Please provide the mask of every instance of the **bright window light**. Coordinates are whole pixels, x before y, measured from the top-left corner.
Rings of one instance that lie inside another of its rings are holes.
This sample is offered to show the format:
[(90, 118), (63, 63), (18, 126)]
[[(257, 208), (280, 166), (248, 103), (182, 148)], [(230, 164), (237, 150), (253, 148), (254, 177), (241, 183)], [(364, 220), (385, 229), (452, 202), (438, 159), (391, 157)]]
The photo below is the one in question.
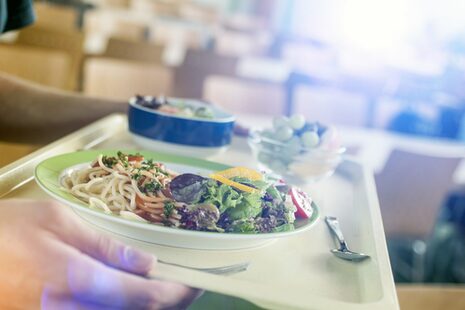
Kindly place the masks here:
[(409, 1), (405, 0), (353, 0), (349, 1), (343, 1), (342, 8), (340, 11), (341, 17), (340, 17), (342, 36), (341, 40), (343, 44), (356, 49), (360, 49), (368, 51), (387, 51), (397, 47), (407, 40), (409, 32), (409, 26), (408, 5)]

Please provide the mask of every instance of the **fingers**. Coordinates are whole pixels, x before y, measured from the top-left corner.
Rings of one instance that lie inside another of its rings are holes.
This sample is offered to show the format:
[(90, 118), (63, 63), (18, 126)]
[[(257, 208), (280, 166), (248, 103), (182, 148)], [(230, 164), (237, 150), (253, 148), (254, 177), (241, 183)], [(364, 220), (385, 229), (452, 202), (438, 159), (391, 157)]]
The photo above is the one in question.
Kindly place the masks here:
[(51, 212), (56, 213), (53, 217), (56, 222), (50, 228), (59, 239), (76, 248), (82, 252), (110, 266), (133, 273), (142, 275), (146, 275), (156, 260), (154, 256), (124, 244), (114, 239), (87, 226), (74, 215), (63, 210), (64, 206), (57, 205), (51, 208)]
[(70, 295), (77, 301), (83, 303), (91, 303), (96, 305), (136, 309), (150, 309), (179, 308), (186, 305), (192, 301), (196, 292), (182, 285), (174, 283), (151, 280), (117, 270), (101, 264), (86, 256), (81, 254), (80, 258), (69, 262), (67, 273), (67, 278)]
[(105, 235), (97, 233), (96, 231), (86, 230), (79, 237), (75, 238), (76, 244), (73, 244), (84, 253), (110, 266), (130, 272), (142, 275), (145, 275), (149, 272), (156, 260), (155, 256), (126, 245)]

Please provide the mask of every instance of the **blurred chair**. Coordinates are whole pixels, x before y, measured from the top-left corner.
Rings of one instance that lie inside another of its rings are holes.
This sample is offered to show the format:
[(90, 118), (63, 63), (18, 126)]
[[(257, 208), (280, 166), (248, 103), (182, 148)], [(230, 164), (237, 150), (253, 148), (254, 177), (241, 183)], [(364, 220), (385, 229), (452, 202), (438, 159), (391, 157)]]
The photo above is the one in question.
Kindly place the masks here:
[(175, 69), (174, 88), (173, 92), (175, 96), (201, 99), (203, 95), (204, 82), (208, 75), (212, 75), (235, 76), (236, 68), (238, 61), (239, 60), (235, 57), (219, 55), (211, 51), (188, 49), (185, 56), (184, 61), (181, 65)]
[(68, 31), (72, 32), (78, 30), (78, 16), (79, 14), (77, 10), (68, 6), (59, 5), (50, 3), (35, 1), (34, 4), (34, 9), (37, 17), (35, 25), (40, 27), (63, 32)]
[(0, 45), (0, 70), (13, 75), (48, 86), (64, 89), (68, 89), (68, 78), (72, 71), (72, 62), (70, 56), (66, 53), (61, 51), (42, 48), (18, 46), (16, 45)]
[(130, 0), (99, 0), (98, 5), (100, 6), (98, 7), (108, 8), (125, 9), (129, 8), (130, 2)]
[(405, 109), (405, 104), (399, 101), (392, 98), (380, 98), (376, 103), (374, 113), (373, 126), (376, 128), (387, 129), (394, 118)]
[(107, 45), (107, 48), (103, 56), (107, 57), (124, 59), (128, 60), (143, 61), (161, 64), (163, 59), (163, 53), (164, 49), (163, 46), (142, 42), (138, 42), (130, 41), (118, 38), (110, 38)]
[(375, 176), (385, 232), (388, 237), (407, 237), (423, 239), (432, 231), (438, 212), (447, 193), (453, 183), (452, 177), (461, 159), (438, 157), (398, 150), (393, 150), (382, 172)]
[(265, 28), (265, 22), (262, 17), (250, 14), (238, 13), (233, 14), (229, 14), (225, 18), (223, 22), (224, 27), (235, 31), (244, 32), (253, 32), (261, 30)]
[(183, 4), (183, 0), (158, 1), (150, 0), (131, 0), (131, 9), (139, 11), (144, 11), (161, 16), (166, 16), (175, 17), (179, 16), (179, 7)]
[(84, 21), (84, 29), (87, 35), (99, 35), (107, 37), (116, 37), (128, 40), (137, 41), (144, 41), (147, 37), (148, 31), (148, 27), (145, 20), (141, 18), (141, 20), (137, 20), (137, 16), (132, 19), (130, 15), (126, 16), (110, 11), (99, 10), (86, 13)]
[(84, 34), (78, 31), (61, 32), (60, 30), (55, 30), (34, 26), (32, 27), (28, 27), (20, 31), (16, 43), (25, 46), (30, 46), (53, 49), (65, 52), (70, 56), (71, 62), (71, 71), (66, 80), (67, 89), (72, 90), (77, 90), (79, 81), (81, 64), (83, 54)]
[(217, 76), (213, 75), (208, 77), (205, 81), (204, 88), (204, 99), (212, 103), (223, 107), (227, 110), (232, 112), (268, 115), (278, 115), (282, 114), (284, 109), (285, 95), (284, 87), (280, 84), (262, 82), (258, 81), (241, 79), (224, 76)]
[(236, 74), (240, 77), (252, 79), (257, 79), (271, 82), (284, 83), (289, 79), (291, 71), (289, 66), (285, 62), (273, 58), (261, 57), (241, 57), (238, 62), (236, 70)]
[(113, 24), (113, 28), (111, 34), (115, 37), (128, 40), (132, 40), (137, 42), (146, 40), (148, 36), (149, 28), (147, 25), (133, 21), (125, 20), (115, 20)]
[(287, 42), (282, 46), (281, 57), (293, 70), (295, 72), (306, 74), (324, 80), (331, 80), (338, 74), (337, 67), (337, 61), (335, 52), (325, 47), (314, 46), (314, 45), (297, 42)]
[(252, 34), (233, 31), (221, 30), (215, 34), (215, 52), (224, 55), (241, 57), (242, 56), (254, 56), (263, 55), (270, 45), (271, 43), (271, 38), (265, 33), (261, 34)]
[(157, 96), (160, 95), (170, 95), (172, 91), (173, 75), (170, 69), (159, 65), (142, 62), (103, 58), (91, 58), (85, 61), (84, 70), (84, 94), (115, 99), (124, 100), (128, 99), (136, 94)]
[(189, 48), (198, 49), (205, 48), (209, 34), (206, 28), (197, 27), (192, 24), (176, 20), (171, 20), (167, 21), (163, 20), (158, 20), (150, 24), (149, 35), (149, 41), (156, 44), (167, 45), (177, 45), (181, 46), (185, 49)]
[(324, 86), (311, 86), (297, 85), (294, 90), (293, 112), (302, 114), (310, 120), (324, 123), (348, 126), (363, 126), (366, 124), (369, 107), (369, 103), (368, 99), (358, 93), (344, 91), (334, 87)]
[(183, 65), (190, 66), (201, 67), (212, 73), (216, 72), (220, 74), (235, 74), (236, 68), (238, 62), (238, 58), (233, 56), (227, 56), (218, 54), (212, 51), (202, 50), (188, 49), (186, 53)]
[(465, 309), (465, 286), (461, 285), (420, 285), (417, 284), (413, 285), (396, 285), (397, 295), (399, 300), (400, 308), (403, 310), (421, 310), (425, 309), (432, 310), (458, 310)]
[(440, 133), (438, 129), (437, 121), (439, 112), (437, 106), (426, 104), (410, 104), (405, 106), (402, 110), (393, 117), (387, 127), (388, 130), (404, 134), (429, 137), (438, 136)]
[(207, 4), (203, 5), (200, 3), (190, 2), (186, 2), (180, 6), (179, 11), (180, 17), (185, 20), (197, 22), (203, 24), (214, 24), (219, 23), (219, 18), (220, 18), (218, 9), (214, 7)]
[[(134, 41), (138, 42), (146, 40), (148, 35), (148, 27), (153, 17), (150, 15), (143, 12), (135, 12), (120, 10), (114, 10), (96, 9), (85, 14), (84, 23), (84, 29), (86, 36), (86, 50), (94, 54), (98, 51), (103, 53), (107, 42), (108, 38), (113, 37), (120, 38), (126, 40)], [(103, 47), (96, 48), (92, 46), (99, 40), (103, 42)]]

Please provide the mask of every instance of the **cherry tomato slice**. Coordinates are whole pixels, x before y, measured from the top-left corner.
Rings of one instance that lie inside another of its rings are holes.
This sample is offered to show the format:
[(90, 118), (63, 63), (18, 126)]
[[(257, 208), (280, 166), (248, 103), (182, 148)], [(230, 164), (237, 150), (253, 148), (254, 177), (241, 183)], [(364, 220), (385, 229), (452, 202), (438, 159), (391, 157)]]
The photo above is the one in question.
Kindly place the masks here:
[(141, 155), (128, 155), (128, 161), (130, 162), (135, 161), (139, 162), (144, 160), (144, 157)]
[(298, 188), (291, 188), (289, 191), (289, 195), (291, 196), (293, 203), (296, 206), (297, 210), (295, 213), (295, 216), (301, 218), (306, 218), (304, 219), (310, 218), (313, 213), (312, 202), (312, 200), (305, 192)]

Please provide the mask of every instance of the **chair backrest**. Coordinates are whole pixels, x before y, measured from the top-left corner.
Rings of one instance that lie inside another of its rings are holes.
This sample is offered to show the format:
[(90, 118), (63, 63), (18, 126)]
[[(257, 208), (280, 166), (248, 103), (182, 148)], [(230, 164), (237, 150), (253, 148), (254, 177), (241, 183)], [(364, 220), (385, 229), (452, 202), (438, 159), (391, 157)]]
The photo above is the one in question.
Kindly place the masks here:
[(35, 1), (34, 5), (34, 9), (37, 17), (35, 24), (37, 26), (53, 30), (68, 31), (72, 32), (78, 30), (78, 10), (68, 6), (59, 5), (55, 4)]
[(116, 58), (130, 60), (151, 62), (161, 64), (163, 59), (163, 53), (164, 49), (163, 46), (141, 42), (136, 42), (122, 39), (118, 38), (110, 38), (108, 42), (106, 50), (103, 56), (106, 57)]
[(131, 21), (121, 20), (116, 20), (113, 25), (112, 36), (127, 40), (132, 40), (138, 42), (143, 41), (147, 39), (149, 29), (147, 25)]
[(32, 27), (28, 27), (20, 31), (16, 43), (21, 45), (38, 47), (52, 49), (66, 52), (70, 57), (72, 64), (71, 73), (66, 79), (67, 85), (67, 89), (74, 90), (78, 89), (78, 84), (80, 72), (80, 68), (83, 55), (84, 34), (78, 31), (71, 31), (65, 32), (34, 26)]
[(185, 56), (184, 60), (183, 65), (196, 67), (204, 69), (207, 72), (219, 74), (223, 74), (230, 75), (235, 74), (236, 68), (238, 62), (238, 58), (233, 56), (221, 55), (216, 53), (212, 51), (204, 50), (188, 49)]
[(233, 29), (240, 32), (253, 32), (264, 29), (266, 27), (266, 23), (263, 17), (255, 15), (240, 13), (235, 13), (233, 14), (229, 14), (224, 18), (223, 23), (224, 27), (228, 29)]
[(130, 4), (130, 0), (99, 0), (98, 4), (100, 8), (101, 7), (108, 8), (124, 9), (128, 9)]
[(177, 17), (179, 14), (179, 8), (182, 4), (183, 0), (158, 1), (148, 0), (131, 0), (131, 9), (138, 11), (144, 11), (161, 16), (173, 16)]
[(452, 184), (452, 177), (461, 159), (455, 158), (438, 157), (413, 153), (401, 150), (393, 150), (382, 172), (376, 175), (376, 182), (385, 231), (388, 236), (406, 236), (424, 238), (431, 232), (439, 209), (446, 195)]
[(159, 65), (142, 62), (103, 58), (91, 58), (85, 61), (84, 70), (84, 94), (121, 100), (126, 100), (136, 94), (157, 96), (160, 95), (171, 95), (173, 79), (173, 75), (170, 69)]
[(149, 31), (149, 41), (157, 44), (166, 45), (179, 45), (185, 48), (189, 48), (200, 49), (205, 47), (208, 35), (207, 30), (203, 28), (193, 27), (192, 25), (176, 21), (164, 21), (162, 20), (151, 23)]
[(263, 55), (271, 43), (271, 42), (267, 36), (263, 36), (252, 34), (240, 32), (221, 30), (215, 36), (215, 50), (218, 54), (241, 57), (243, 56)]
[(44, 85), (64, 89), (68, 89), (67, 79), (71, 71), (72, 63), (69, 55), (61, 51), (32, 47), (26, 47), (14, 45), (0, 45), (0, 71), (8, 73)]
[(387, 129), (395, 117), (401, 113), (406, 107), (406, 104), (400, 101), (393, 98), (381, 98), (376, 102), (374, 114), (373, 125), (376, 128), (380, 128)]
[(183, 2), (179, 9), (179, 14), (181, 19), (189, 21), (193, 21), (204, 25), (211, 24), (215, 24), (219, 23), (220, 18), (220, 14), (219, 9), (212, 6), (208, 5), (208, 3), (204, 4), (197, 2)]
[(357, 93), (343, 91), (334, 87), (297, 85), (294, 90), (293, 101), (293, 112), (303, 114), (310, 120), (331, 124), (353, 126), (364, 126), (367, 121), (367, 116), (369, 108), (369, 102), (367, 98)]
[(107, 38), (111, 37), (115, 37), (127, 40), (136, 41), (143, 41), (147, 39), (149, 29), (148, 25), (150, 22), (152, 17), (142, 12), (135, 12), (119, 10), (113, 10), (98, 9), (87, 12), (85, 15), (83, 28), (88, 38), (99, 37)]
[(279, 84), (247, 80), (224, 76), (208, 76), (205, 81), (204, 88), (204, 93), (203, 97), (208, 101), (223, 107), (227, 110), (232, 112), (257, 114), (266, 115), (279, 115), (283, 113), (285, 100), (285, 93), (283, 85)]
[(211, 75), (218, 75), (235, 76), (238, 59), (235, 57), (220, 55), (210, 51), (189, 49), (186, 53), (183, 63), (175, 69), (174, 95), (181, 97), (196, 98), (201, 99), (203, 95), (203, 90), (205, 79)]

